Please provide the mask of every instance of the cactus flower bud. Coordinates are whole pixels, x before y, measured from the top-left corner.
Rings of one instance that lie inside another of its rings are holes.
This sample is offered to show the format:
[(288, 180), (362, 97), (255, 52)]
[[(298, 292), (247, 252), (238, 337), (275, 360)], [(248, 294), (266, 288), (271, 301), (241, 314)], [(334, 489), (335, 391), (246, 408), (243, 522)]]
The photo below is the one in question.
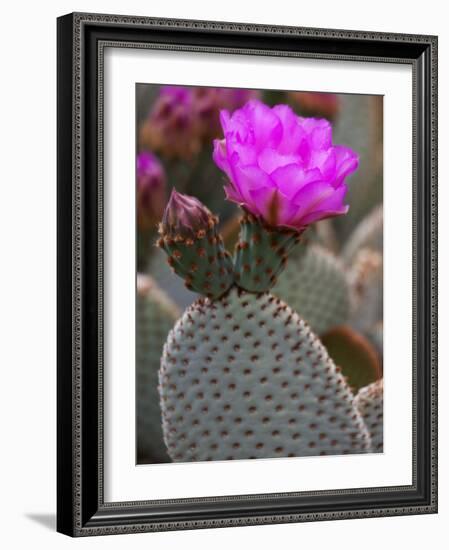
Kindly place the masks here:
[(217, 230), (218, 219), (196, 198), (181, 194), (173, 190), (159, 227), (160, 238), (157, 244), (168, 254), (168, 263), (176, 273), (184, 279), (187, 288), (200, 293), (211, 299), (217, 299), (228, 290), (233, 282), (233, 267), (229, 253), (225, 250), (222, 239)]
[(194, 197), (179, 193), (173, 189), (162, 219), (161, 229), (163, 234), (175, 238), (179, 236), (195, 238), (197, 234), (211, 228), (216, 223), (216, 219), (207, 208), (199, 200)]
[(157, 226), (163, 214), (166, 198), (166, 182), (164, 170), (155, 156), (147, 152), (142, 152), (137, 157), (137, 219), (139, 229), (143, 231), (149, 230)]

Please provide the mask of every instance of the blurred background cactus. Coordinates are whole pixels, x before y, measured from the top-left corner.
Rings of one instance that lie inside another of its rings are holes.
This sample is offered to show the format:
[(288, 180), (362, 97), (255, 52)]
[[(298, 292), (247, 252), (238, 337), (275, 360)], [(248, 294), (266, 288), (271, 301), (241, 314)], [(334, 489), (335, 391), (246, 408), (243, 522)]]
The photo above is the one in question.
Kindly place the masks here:
[[(320, 379), (324, 384), (330, 368), (350, 394), (347, 407), (355, 408), (356, 424), (361, 417), (367, 425), (379, 417), (383, 391), (383, 104), (380, 96), (137, 84), (136, 105), (137, 151), (136, 152), (137, 267), (141, 276), (136, 300), (137, 311), (137, 463), (156, 463), (221, 457), (219, 449), (235, 458), (246, 456), (246, 446), (252, 437), (243, 435), (237, 442), (242, 446), (229, 449), (221, 440), (220, 432), (234, 433), (234, 427), (262, 437), (256, 428), (245, 423), (230, 426), (225, 413), (226, 427), (189, 428), (190, 435), (182, 445), (168, 429), (176, 428), (175, 417), (181, 416), (180, 407), (188, 404), (180, 395), (192, 391), (193, 376), (166, 382), (161, 390), (168, 407), (164, 419), (170, 438), (163, 439), (161, 408), (157, 388), (162, 349), (172, 327), (182, 327), (182, 312), (199, 298), (196, 285), (187, 284), (167, 264), (165, 251), (157, 247), (158, 227), (173, 189), (196, 198), (214, 215), (213, 237), (223, 236), (224, 245), (231, 254), (239, 241), (241, 211), (235, 203), (225, 199), (224, 187), (227, 178), (213, 160), (213, 140), (223, 138), (220, 110), (226, 109), (232, 113), (254, 97), (269, 105), (288, 104), (299, 117), (326, 118), (332, 125), (332, 143), (347, 146), (359, 153), (359, 168), (347, 177), (348, 190), (345, 202), (350, 205), (349, 214), (319, 221), (301, 237), (301, 244), (293, 249), (270, 293), (287, 304), (293, 314), (298, 314), (307, 347), (318, 349), (324, 358)], [(382, 432), (375, 421), (375, 433), (366, 433), (358, 427), (358, 445), (340, 445), (339, 437), (320, 441), (310, 435), (272, 448), (262, 439), (264, 446), (251, 451), (251, 456), (287, 456), (290, 454), (328, 454), (333, 452), (382, 452)], [(272, 432), (297, 434), (297, 414), (272, 416)], [(302, 404), (303, 394), (297, 402), (290, 395), (305, 392), (293, 374), (285, 394), (285, 412)], [(258, 380), (248, 378), (237, 386), (254, 400), (260, 392)], [(208, 430), (215, 433), (209, 444), (219, 446), (206, 452), (192, 449)], [(253, 342), (243, 343), (250, 358), (254, 356)], [(177, 370), (185, 370), (182, 363), (186, 358), (176, 354)], [(167, 352), (161, 373), (170, 374)], [(178, 253), (179, 243), (170, 243), (171, 255)], [(295, 370), (286, 358), (284, 372)], [(224, 395), (229, 389), (219, 387), (214, 393)], [(195, 323), (202, 324), (193, 305)], [(196, 393), (206, 393), (204, 388), (195, 387)], [(178, 392), (168, 390), (175, 383)], [(260, 408), (261, 420), (267, 417)], [(201, 362), (202, 356), (191, 355)]]

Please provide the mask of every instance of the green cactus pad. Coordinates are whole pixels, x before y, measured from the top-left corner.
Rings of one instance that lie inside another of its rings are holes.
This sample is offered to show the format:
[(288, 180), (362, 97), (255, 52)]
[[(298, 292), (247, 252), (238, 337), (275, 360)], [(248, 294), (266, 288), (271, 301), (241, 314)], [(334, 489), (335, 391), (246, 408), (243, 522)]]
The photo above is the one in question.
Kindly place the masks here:
[(270, 228), (261, 221), (250, 214), (245, 214), (240, 221), (240, 232), (234, 257), (235, 277), (238, 286), (251, 292), (264, 292), (268, 290), (276, 283), (278, 275), (286, 266), (289, 252), (300, 241), (300, 234), (294, 231), (278, 228)]
[(349, 278), (352, 291), (352, 301), (351, 324), (358, 331), (368, 334), (374, 325), (383, 319), (383, 259), (381, 254), (373, 250), (363, 248), (358, 252), (348, 276)]
[(383, 205), (379, 205), (372, 210), (358, 225), (353, 232), (344, 247), (342, 253), (343, 260), (348, 263), (352, 262), (359, 251), (364, 248), (368, 248), (381, 253), (383, 249)]
[(371, 435), (373, 451), (379, 453), (383, 452), (383, 378), (359, 390), (354, 400), (354, 402), (364, 419), (367, 428)]
[(161, 423), (161, 413), (157, 388), (158, 382), (158, 373), (163, 346), (169, 332), (179, 315), (179, 311), (149, 277), (139, 274), (138, 279), (136, 303), (136, 388), (137, 410), (137, 463), (170, 462), (163, 439)]
[(380, 359), (375, 348), (363, 335), (355, 331), (348, 326), (342, 325), (333, 329), (325, 334), (321, 336), (321, 340), (333, 360), (342, 370), (343, 375), (347, 377), (347, 381), (351, 388), (356, 390), (373, 382), (381, 377), (382, 372)]
[(269, 293), (253, 294), (234, 287), (218, 301), (200, 299), (187, 309), (170, 333), (164, 349), (159, 376), (164, 437), (169, 454), (174, 461), (195, 461), (359, 453), (368, 452), (371, 448), (370, 438), (362, 419), (353, 404), (353, 396), (342, 374), (329, 357), (325, 348), (300, 317), (283, 302)]
[(272, 290), (273, 294), (281, 298), (307, 322), (315, 333), (322, 334), (336, 326), (346, 323), (349, 317), (350, 307), (350, 290), (345, 271), (340, 261), (330, 252), (318, 245), (312, 244), (304, 247), (300, 246), (291, 254), (287, 265), (282, 276)]
[(217, 298), (227, 291), (233, 282), (233, 267), (231, 257), (224, 247), (222, 239), (217, 230), (217, 218), (211, 215), (208, 229), (199, 229), (193, 237), (180, 234), (173, 236), (161, 236), (157, 244), (167, 252), (167, 262), (179, 276), (183, 278), (188, 289), (213, 299)]

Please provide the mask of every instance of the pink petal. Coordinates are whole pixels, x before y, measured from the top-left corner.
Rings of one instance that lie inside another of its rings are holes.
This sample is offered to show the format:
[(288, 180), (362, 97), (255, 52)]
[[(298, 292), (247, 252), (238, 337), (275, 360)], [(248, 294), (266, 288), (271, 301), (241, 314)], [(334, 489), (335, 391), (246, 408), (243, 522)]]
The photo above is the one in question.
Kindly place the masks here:
[(339, 215), (346, 214), (349, 208), (349, 206), (343, 204), (344, 197), (347, 191), (347, 186), (343, 184), (330, 195), (330, 196), (316, 204), (316, 207), (302, 218), (302, 223), (306, 225), (322, 219)]
[(297, 146), (305, 137), (305, 132), (301, 125), (300, 125), (298, 117), (290, 107), (286, 105), (277, 105), (272, 108), (280, 120), (282, 127), (282, 138), (277, 148), (280, 154), (285, 155), (289, 155), (294, 154)]
[(221, 140), (215, 139), (213, 142), (213, 159), (215, 163), (220, 169), (224, 171), (229, 178), (232, 178), (232, 173), (228, 159), (227, 155), (226, 146), (226, 140)]
[(315, 181), (321, 181), (322, 177), (319, 169), (305, 170), (297, 164), (290, 164), (276, 169), (270, 176), (276, 185), (284, 195), (292, 199), (300, 189), (306, 185)]
[(297, 209), (295, 216), (295, 220), (302, 219), (305, 215), (310, 213), (324, 200), (331, 196), (334, 191), (333, 186), (323, 181), (315, 181), (305, 186), (299, 190), (291, 200), (296, 205)]
[(282, 155), (276, 150), (269, 148), (265, 148), (258, 156), (258, 163), (261, 169), (270, 174), (276, 169), (284, 166), (293, 164), (297, 164), (301, 162), (301, 158), (297, 155)]
[(269, 187), (273, 188), (275, 187), (269, 176), (258, 167), (255, 165), (244, 166), (239, 163), (237, 159), (233, 157), (231, 160), (231, 167), (232, 175), (231, 179), (237, 192), (247, 201), (252, 202), (250, 191), (262, 187)]
[(318, 168), (321, 173), (324, 180), (328, 181), (335, 178), (337, 165), (336, 160), (336, 156), (333, 148), (330, 148), (326, 150), (317, 150), (313, 151), (310, 159), (309, 166), (311, 168)]
[(255, 136), (255, 144), (259, 151), (260, 150), (266, 147), (273, 148), (277, 146), (282, 136), (282, 127), (279, 119), (273, 111), (265, 104), (258, 100), (251, 100), (243, 108), (248, 119)]
[(324, 119), (306, 118), (302, 118), (301, 121), (304, 129), (308, 135), (313, 149), (327, 149), (332, 146), (332, 126), (328, 121)]
[(235, 190), (231, 183), (227, 183), (229, 184), (224, 187), (225, 194), (227, 199), (240, 205), (244, 203), (244, 201), (243, 197), (239, 194), (237, 190)]
[(333, 149), (335, 153), (336, 157), (336, 177), (334, 186), (336, 187), (343, 181), (345, 177), (354, 172), (357, 168), (359, 164), (359, 159), (358, 155), (353, 152), (350, 148), (343, 146), (335, 146)]
[(253, 201), (253, 207), (265, 220), (269, 224), (273, 226), (282, 226), (287, 224), (287, 223), (294, 214), (295, 208), (288, 199), (278, 189), (271, 187), (263, 187), (251, 190), (250, 194)]

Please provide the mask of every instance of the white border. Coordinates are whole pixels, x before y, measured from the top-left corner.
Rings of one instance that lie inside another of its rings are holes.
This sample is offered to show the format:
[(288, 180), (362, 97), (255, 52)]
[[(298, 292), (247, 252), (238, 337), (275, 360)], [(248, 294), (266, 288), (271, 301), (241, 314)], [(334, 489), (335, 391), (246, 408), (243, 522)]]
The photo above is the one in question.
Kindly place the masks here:
[[(105, 48), (105, 77), (105, 187), (105, 342), (104, 401), (105, 409), (104, 486), (105, 501), (161, 499), (401, 485), (410, 485), (412, 478), (412, 370), (412, 184), (412, 81), (411, 66), (403, 65), (296, 59), (110, 48)], [(384, 302), (385, 426), (383, 454), (186, 464), (135, 466), (135, 371), (134, 367), (135, 327), (134, 293), (135, 289), (135, 198), (134, 194), (135, 140), (135, 82), (230, 86), (379, 94), (384, 94)]]

